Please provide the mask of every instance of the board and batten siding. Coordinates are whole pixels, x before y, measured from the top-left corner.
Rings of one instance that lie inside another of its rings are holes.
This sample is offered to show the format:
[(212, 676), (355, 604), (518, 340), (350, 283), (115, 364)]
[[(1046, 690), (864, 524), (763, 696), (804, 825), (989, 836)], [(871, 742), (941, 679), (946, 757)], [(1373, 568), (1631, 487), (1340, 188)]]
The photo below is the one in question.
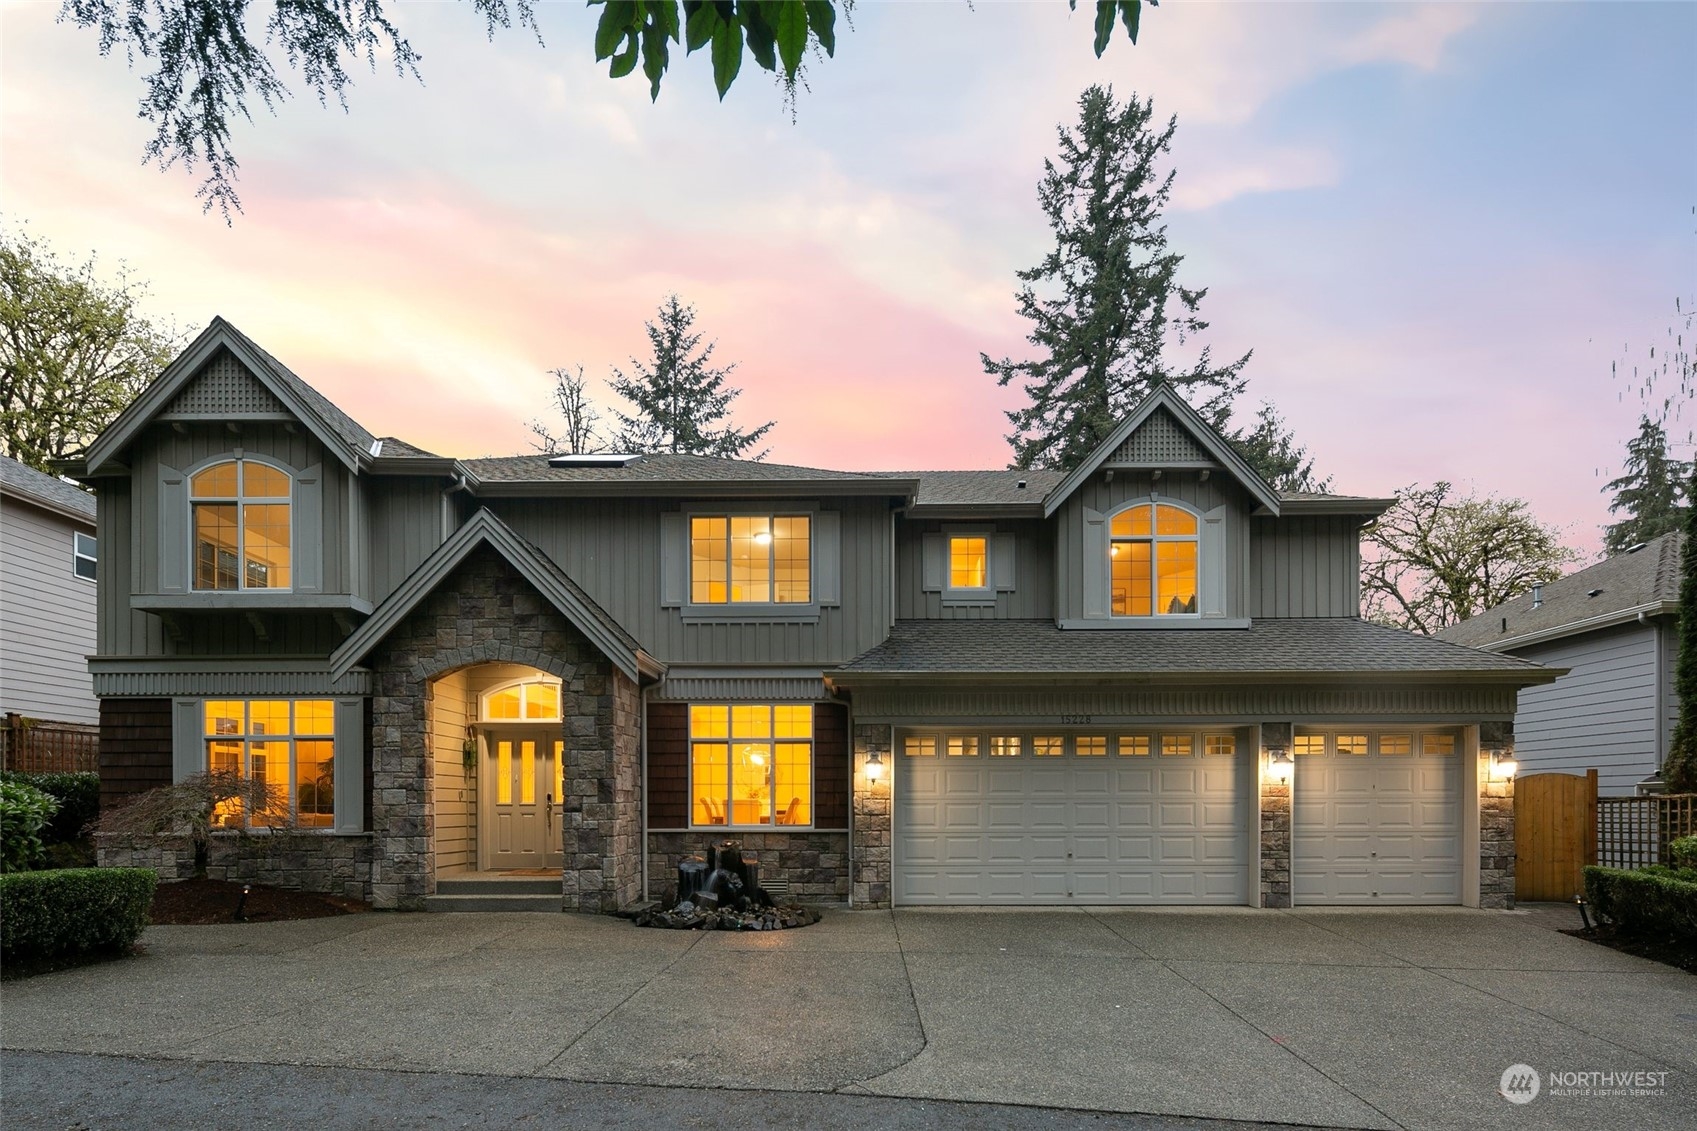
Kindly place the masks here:
[(390, 594), (445, 540), (444, 521), (448, 511), (442, 499), (443, 483), (438, 477), (375, 477), (361, 485), (366, 523), (362, 533), (367, 543), (365, 557), (369, 576), (355, 591), (377, 605)]
[(1357, 617), (1360, 612), (1360, 574), (1359, 519), (1348, 516), (1289, 516), (1280, 518), (1258, 517), (1250, 520), (1250, 571), (1249, 616), (1270, 618)]
[[(497, 498), (487, 504), (522, 537), (541, 548), (656, 657), (668, 663), (825, 665), (845, 662), (884, 640), (890, 623), (891, 519), (884, 500), (828, 499), (818, 509), (840, 512), (840, 604), (820, 608), (817, 623), (789, 623), (759, 620), (687, 623), (683, 611), (661, 605), (661, 513), (679, 509), (678, 501), (639, 498), (581, 499)], [(774, 500), (762, 505), (776, 513), (813, 507), (807, 500)]]
[(1516, 750), (1523, 774), (1549, 772), (1584, 774), (1590, 767), (1599, 770), (1599, 793), (1614, 795), (1632, 794), (1638, 782), (1655, 771), (1659, 763), (1658, 738), (1661, 727), (1657, 709), (1658, 635), (1655, 626), (1634, 623), (1516, 650), (1514, 654), (1538, 663), (1572, 669), (1551, 684), (1520, 690), (1515, 725)]
[[(1043, 520), (908, 520), (899, 522), (897, 536), (896, 615), (898, 619), (1052, 619), (1054, 615), (1054, 543), (1053, 524)], [(1014, 541), (1014, 565), (1012, 589), (996, 591), (992, 604), (949, 604), (942, 589), (926, 589), (924, 574), (925, 535), (942, 535), (951, 530), (1012, 534)]]
[[(1077, 620), (1086, 617), (1087, 551), (1086, 510), (1106, 515), (1129, 503), (1158, 493), (1159, 499), (1181, 503), (1203, 515), (1226, 507), (1221, 558), (1225, 564), (1224, 591), (1224, 615), (1229, 618), (1248, 616), (1246, 593), (1249, 587), (1250, 497), (1236, 483), (1217, 471), (1204, 481), (1196, 471), (1176, 471), (1157, 480), (1150, 472), (1118, 470), (1111, 481), (1099, 471), (1069, 497), (1056, 514), (1055, 566), (1059, 617), (1063, 620)], [(1204, 588), (1211, 583), (1205, 578), (1201, 583)]]
[(97, 586), (73, 573), (74, 533), (97, 534), (94, 525), (79, 523), (11, 496), (0, 497), (0, 640), (0, 709), (32, 718), (95, 725), (100, 717), (85, 659), (96, 649)]

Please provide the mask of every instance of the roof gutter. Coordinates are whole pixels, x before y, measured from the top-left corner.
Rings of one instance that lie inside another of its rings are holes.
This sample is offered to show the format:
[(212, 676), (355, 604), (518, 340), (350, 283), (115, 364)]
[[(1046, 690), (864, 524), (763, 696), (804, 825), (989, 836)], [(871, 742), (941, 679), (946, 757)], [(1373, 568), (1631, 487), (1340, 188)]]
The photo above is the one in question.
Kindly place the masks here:
[(1676, 602), (1650, 602), (1600, 615), (1487, 643), (1464, 645), (1491, 652), (1502, 652), (1516, 648), (1534, 645), (1636, 621), (1642, 622), (1647, 616), (1678, 615), (1680, 605)]
[(844, 687), (918, 684), (958, 686), (1055, 684), (1068, 686), (1215, 685), (1359, 684), (1400, 685), (1449, 684), (1459, 683), (1505, 685), (1520, 687), (1551, 683), (1571, 669), (1532, 664), (1520, 669), (1367, 671), (1195, 671), (1114, 673), (1074, 671), (1023, 672), (1007, 671), (826, 671), (827, 682)]
[(801, 496), (884, 496), (910, 498), (918, 491), (918, 480), (833, 480), (767, 481), (675, 480), (523, 481), (484, 480), (476, 485), (476, 493), (485, 497), (602, 497), (606, 496), (729, 497), (757, 497), (790, 498)]
[(96, 524), (96, 515), (77, 511), (41, 496), (9, 487), (0, 487), (0, 495), (43, 510), (81, 525), (93, 528)]

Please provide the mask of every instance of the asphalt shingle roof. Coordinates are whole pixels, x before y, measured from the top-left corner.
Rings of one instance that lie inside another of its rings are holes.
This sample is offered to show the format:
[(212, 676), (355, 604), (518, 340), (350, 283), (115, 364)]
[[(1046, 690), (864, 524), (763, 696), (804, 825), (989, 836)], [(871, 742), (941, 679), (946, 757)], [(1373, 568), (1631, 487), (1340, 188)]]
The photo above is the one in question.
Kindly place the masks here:
[(443, 458), (436, 454), (425, 450), (396, 437), (388, 436), (381, 438), (380, 457), (385, 459), (402, 458), (421, 458), (438, 459)]
[(1512, 656), (1484, 652), (1370, 622), (1344, 618), (1305, 618), (1297, 619), (1259, 619), (1244, 630), (1061, 629), (1049, 620), (899, 620), (886, 641), (837, 670), (843, 673), (1024, 673), (1088, 674), (1433, 672), (1438, 673), (1540, 673), (1542, 667)]
[(1552, 630), (1652, 604), (1678, 602), (1681, 572), (1681, 534), (1672, 532), (1646, 543), (1636, 551), (1621, 553), (1542, 586), (1542, 604), (1534, 610), (1531, 592), (1437, 633), (1444, 640), (1473, 647), (1486, 647), (1495, 642)]
[[(1044, 498), (1063, 477), (1063, 472), (1041, 469), (1027, 470), (937, 470), (897, 471), (882, 473), (897, 478), (919, 479), (916, 505), (1015, 505), (1025, 503), (1041, 506)], [(1022, 479), (1027, 485), (1023, 488), (1017, 486)]]
[(540, 454), (462, 460), (478, 479), (486, 482), (631, 483), (656, 482), (691, 482), (714, 483), (862, 480), (874, 483), (886, 477), (878, 473), (838, 471), (772, 463), (669, 453), (641, 454), (625, 466), (550, 465), (548, 455)]
[(84, 516), (92, 523), (96, 517), (96, 500), (94, 495), (66, 481), (39, 471), (10, 458), (0, 456), (0, 488), (6, 493), (41, 503), (51, 508)]
[(226, 328), (266, 364), (273, 377), (286, 386), (319, 418), (328, 429), (346, 443), (362, 452), (368, 452), (376, 437), (332, 402), (250, 338), (225, 321)]

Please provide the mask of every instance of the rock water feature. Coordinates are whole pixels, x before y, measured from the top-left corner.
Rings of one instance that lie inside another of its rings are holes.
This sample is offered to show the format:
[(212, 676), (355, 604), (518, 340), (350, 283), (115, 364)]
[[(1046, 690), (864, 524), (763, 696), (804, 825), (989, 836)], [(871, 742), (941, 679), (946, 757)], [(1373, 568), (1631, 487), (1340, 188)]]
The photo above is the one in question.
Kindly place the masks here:
[(820, 921), (818, 910), (776, 902), (758, 883), (758, 863), (743, 858), (741, 842), (729, 840), (709, 846), (706, 861), (699, 857), (685, 857), (678, 865), (677, 896), (672, 906), (644, 911), (633, 917), (636, 926), (678, 929), (764, 931), (803, 927)]

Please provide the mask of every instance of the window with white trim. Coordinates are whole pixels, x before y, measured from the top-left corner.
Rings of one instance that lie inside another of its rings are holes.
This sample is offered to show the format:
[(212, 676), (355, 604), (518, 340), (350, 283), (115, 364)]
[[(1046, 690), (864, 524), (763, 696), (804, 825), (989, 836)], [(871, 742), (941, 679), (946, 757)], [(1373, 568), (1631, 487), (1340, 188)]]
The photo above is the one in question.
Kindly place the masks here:
[(691, 802), (691, 826), (769, 827), (774, 825), (805, 826), (813, 824), (813, 788), (814, 715), (813, 704), (696, 704), (689, 706)]
[(79, 532), (73, 532), (73, 572), (76, 577), (91, 581), (97, 581), (98, 565), (98, 545), (96, 537)]
[(1110, 520), (1110, 614), (1117, 617), (1138, 617), (1197, 614), (1198, 607), (1199, 516), (1184, 507), (1164, 502), (1142, 502), (1115, 513)]
[(206, 766), (213, 771), (231, 771), (271, 786), (279, 808), (262, 814), (243, 814), (239, 801), (226, 801), (215, 808), (212, 823), (217, 827), (238, 827), (245, 824), (286, 825), (308, 828), (331, 828), (334, 823), (334, 701), (327, 699), (206, 700), (203, 707)]
[(291, 588), (292, 542), (291, 506), (293, 482), (289, 473), (275, 466), (242, 457), (213, 464), (194, 474), (190, 481), (191, 526), (193, 543), (193, 588), (204, 592), (246, 589), (287, 589)]

